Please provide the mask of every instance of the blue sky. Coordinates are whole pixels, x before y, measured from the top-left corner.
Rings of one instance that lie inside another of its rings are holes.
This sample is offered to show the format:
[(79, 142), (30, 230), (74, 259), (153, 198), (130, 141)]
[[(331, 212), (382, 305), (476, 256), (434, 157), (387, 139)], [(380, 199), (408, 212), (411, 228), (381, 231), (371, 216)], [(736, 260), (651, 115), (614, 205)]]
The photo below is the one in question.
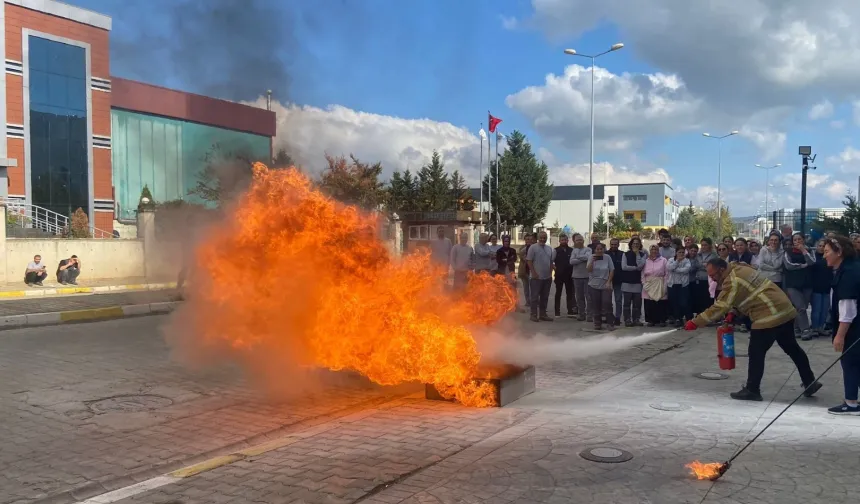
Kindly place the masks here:
[[(598, 59), (596, 162), (598, 183), (607, 172), (610, 182), (657, 181), (668, 176), (678, 199), (704, 205), (713, 200), (717, 177), (717, 142), (701, 137), (702, 130), (716, 134), (738, 128), (742, 133), (723, 142), (722, 198), (737, 214), (753, 214), (764, 199), (765, 173), (753, 165), (783, 163), (783, 167), (771, 172), (779, 189), (780, 206), (799, 204), (800, 144), (811, 144), (820, 156), (810, 192), (810, 205), (836, 206), (849, 186), (856, 192), (860, 153), (852, 150), (857, 131), (852, 84), (860, 71), (843, 69), (860, 57), (860, 46), (853, 36), (856, 8), (850, 0), (835, 0), (830, 7), (810, 10), (798, 3), (757, 0), (735, 5), (694, 7), (674, 0), (654, 0), (648, 7), (611, 0), (596, 6), (583, 0), (454, 1), (326, 0), (310, 3), (254, 1), (264, 8), (245, 19), (248, 33), (212, 34), (176, 39), (176, 10), (167, 8), (188, 1), (71, 0), (76, 4), (114, 17), (112, 74), (196, 92), (217, 92), (226, 98), (252, 100), (257, 89), (274, 88), (282, 121), (278, 139), (297, 151), (304, 164), (316, 165), (322, 153), (354, 153), (369, 161), (381, 160), (390, 170), (418, 167), (434, 148), (440, 149), (451, 167), (477, 179), (477, 131), (488, 109), (503, 120), (501, 131), (525, 131), (551, 168), (555, 184), (587, 182), (590, 72), (570, 65), (588, 65), (588, 60), (563, 55), (565, 46), (594, 53), (622, 40), (626, 48)], [(290, 81), (288, 87), (277, 71), (259, 79), (244, 66), (213, 63), (223, 74), (218, 87), (188, 69), (179, 56), (164, 49), (179, 42), (209, 48), (198, 61), (248, 60), (250, 55), (268, 55), (267, 68), (281, 63)], [(832, 15), (845, 14), (846, 25), (833, 29)], [(806, 37), (816, 43), (787, 48), (786, 37), (796, 43)], [(733, 48), (756, 48), (735, 54)], [(818, 53), (834, 46), (840, 52)]]

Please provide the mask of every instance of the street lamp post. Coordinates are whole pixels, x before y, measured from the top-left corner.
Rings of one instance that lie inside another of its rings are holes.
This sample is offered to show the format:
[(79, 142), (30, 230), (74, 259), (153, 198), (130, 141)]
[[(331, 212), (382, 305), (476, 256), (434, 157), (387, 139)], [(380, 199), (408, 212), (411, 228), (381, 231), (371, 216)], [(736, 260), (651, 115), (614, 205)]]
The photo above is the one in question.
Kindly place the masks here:
[(782, 163), (777, 163), (776, 165), (770, 166), (766, 166), (759, 164), (754, 165), (758, 168), (764, 169), (766, 172), (766, 187), (765, 210), (765, 224), (767, 224), (768, 212), (769, 190), (768, 190), (770, 185), (769, 180), (769, 174), (770, 170), (780, 167)]
[(717, 207), (717, 227), (716, 231), (718, 239), (721, 234), (721, 225), (722, 221), (721, 208), (721, 144), (723, 139), (739, 134), (738, 130), (734, 130), (729, 133), (721, 136), (713, 136), (706, 132), (701, 134), (705, 137), (718, 140), (718, 184)]
[(615, 43), (608, 50), (594, 55), (588, 55), (579, 53), (573, 49), (565, 49), (564, 53), (568, 55), (587, 58), (591, 60), (591, 127), (590, 150), (589, 175), (589, 227), (589, 240), (593, 232), (593, 211), (594, 193), (593, 174), (594, 152), (594, 127), (595, 123), (594, 118), (595, 88), (595, 62), (596, 58), (621, 49), (624, 47), (624, 43)]

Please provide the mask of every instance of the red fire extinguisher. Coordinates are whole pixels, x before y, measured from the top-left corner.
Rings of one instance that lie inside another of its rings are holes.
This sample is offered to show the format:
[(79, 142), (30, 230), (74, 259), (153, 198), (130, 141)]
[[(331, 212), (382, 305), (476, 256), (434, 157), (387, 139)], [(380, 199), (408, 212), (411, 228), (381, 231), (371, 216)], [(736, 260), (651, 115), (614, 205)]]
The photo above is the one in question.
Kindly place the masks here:
[(735, 356), (734, 337), (733, 326), (726, 323), (717, 328), (717, 343), (719, 366), (721, 370), (730, 370), (735, 368)]

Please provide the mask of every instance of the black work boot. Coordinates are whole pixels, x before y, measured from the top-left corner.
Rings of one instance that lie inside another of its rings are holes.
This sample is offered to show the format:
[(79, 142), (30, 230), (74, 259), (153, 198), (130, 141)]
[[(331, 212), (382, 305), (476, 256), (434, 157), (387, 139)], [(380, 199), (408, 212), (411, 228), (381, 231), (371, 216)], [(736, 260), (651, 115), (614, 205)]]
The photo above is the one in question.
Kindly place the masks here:
[(811, 397), (822, 388), (822, 384), (817, 381), (812, 384), (812, 385), (808, 387), (803, 387), (806, 389), (803, 394), (806, 397)]
[(762, 401), (763, 399), (760, 392), (756, 392), (749, 390), (745, 385), (739, 392), (735, 392), (730, 394), (731, 398), (736, 400), (751, 401)]

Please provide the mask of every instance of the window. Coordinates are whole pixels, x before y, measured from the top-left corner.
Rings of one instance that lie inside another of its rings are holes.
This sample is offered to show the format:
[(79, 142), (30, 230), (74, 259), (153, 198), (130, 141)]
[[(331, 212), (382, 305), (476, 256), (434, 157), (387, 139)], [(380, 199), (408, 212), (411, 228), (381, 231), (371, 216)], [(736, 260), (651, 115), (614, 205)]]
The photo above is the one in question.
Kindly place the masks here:
[(646, 201), (647, 199), (647, 195), (624, 195), (623, 198), (624, 201)]
[(89, 212), (89, 183), (87, 122), (86, 56), (84, 48), (31, 36), (28, 41), (29, 93), (29, 107), (30, 169), (32, 189), (32, 203), (69, 217), (79, 207)]
[(609, 197), (608, 195), (608, 205), (610, 206), (614, 206), (615, 204), (615, 197), (614, 195), (610, 195)]
[(644, 211), (642, 211), (639, 219), (641, 223), (645, 223), (647, 220), (647, 213)]
[(409, 226), (409, 240), (429, 240), (429, 226)]

